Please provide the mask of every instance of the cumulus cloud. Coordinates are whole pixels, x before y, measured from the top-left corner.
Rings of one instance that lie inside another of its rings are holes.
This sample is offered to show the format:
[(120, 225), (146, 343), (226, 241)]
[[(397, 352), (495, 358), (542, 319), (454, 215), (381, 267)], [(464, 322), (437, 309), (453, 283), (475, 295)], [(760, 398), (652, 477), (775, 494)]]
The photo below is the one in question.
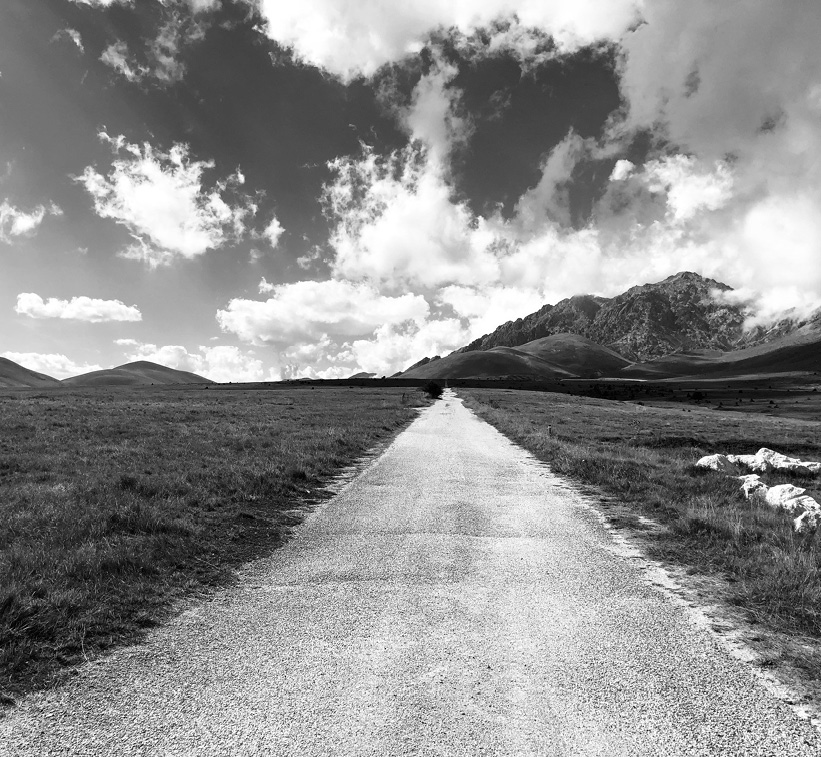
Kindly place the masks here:
[(100, 365), (85, 363), (81, 364), (74, 361), (62, 354), (48, 353), (25, 353), (8, 351), (2, 353), (2, 356), (17, 363), (30, 370), (45, 374), (58, 379), (62, 379), (102, 369)]
[(263, 278), (264, 288), (271, 296), (266, 300), (232, 299), (226, 309), (217, 311), (217, 321), (224, 331), (233, 333), (245, 341), (257, 345), (270, 344), (282, 346), (320, 341), (324, 335), (330, 334), (341, 340), (371, 335), (380, 325), (387, 323), (397, 324), (407, 321), (423, 321), (430, 308), (424, 298), (418, 295), (385, 296), (380, 294), (371, 286), (342, 280), (306, 281), (270, 286)]
[(176, 345), (164, 345), (160, 346), (131, 339), (117, 339), (114, 343), (127, 349), (126, 356), (129, 361), (146, 360), (171, 368), (195, 373), (218, 382), (248, 382), (265, 380), (266, 376), (262, 362), (252, 351), (224, 345), (212, 346), (200, 346), (197, 351), (191, 352), (184, 346)]
[(615, 38), (636, 21), (638, 3), (633, 0), (580, 0), (570, 3), (559, 0), (423, 0), (411, 3), (387, 3), (380, 0), (305, 0), (299, 3), (283, 3), (276, 0), (245, 0), (259, 7), (265, 20), (265, 33), (278, 43), (291, 49), (298, 59), (326, 70), (344, 80), (371, 75), (383, 64), (398, 60), (421, 49), (433, 31), (444, 28), (466, 36), (501, 19), (508, 19), (512, 25), (505, 28), (506, 41), (496, 43), (523, 47), (523, 56), (532, 51), (533, 37), (525, 31), (538, 28), (553, 36), (560, 50), (567, 51), (603, 38)]
[(361, 158), (340, 158), (329, 164), (336, 179), (325, 188), (325, 202), (328, 215), (335, 223), (330, 240), (336, 252), (333, 266), (336, 277), (358, 280), (367, 279), (396, 290), (411, 286), (431, 288), (452, 283), (481, 284), (498, 278), (498, 263), (488, 247), (494, 236), (483, 218), (475, 219), (465, 203), (454, 201), (440, 164), (423, 148), (412, 145), (384, 159), (366, 148)]
[(84, 296), (74, 297), (70, 300), (64, 300), (53, 298), (44, 301), (40, 296), (34, 293), (21, 293), (17, 295), (16, 313), (34, 318), (52, 318), (83, 321), (93, 323), (111, 321), (142, 321), (142, 313), (134, 306), (127, 306), (119, 300), (104, 300)]
[(52, 318), (90, 322), (94, 323), (112, 321), (142, 321), (142, 313), (134, 306), (127, 306), (119, 300), (104, 300), (84, 296), (74, 297), (70, 300), (64, 300), (53, 298), (44, 301), (40, 296), (34, 293), (20, 293), (17, 297), (15, 312), (33, 318)]
[(285, 231), (278, 219), (274, 216), (262, 232), (257, 235), (260, 238), (266, 239), (272, 248), (276, 248), (282, 235)]
[(29, 211), (25, 211), (10, 204), (6, 198), (0, 205), (0, 241), (9, 244), (16, 238), (30, 236), (35, 232), (48, 215), (61, 216), (63, 211), (56, 205), (39, 205)]
[(395, 296), (380, 294), (372, 285), (341, 280), (309, 281), (273, 285), (262, 279), (260, 291), (269, 295), (267, 300), (235, 299), (217, 313), (217, 321), (223, 330), (234, 334), (247, 343), (268, 346), (275, 365), (274, 374), (286, 378), (299, 376), (328, 377), (346, 376), (364, 369), (371, 372), (392, 373), (414, 354), (413, 349), (437, 347), (433, 331), (439, 327), (428, 324), (430, 306), (423, 296), (408, 293)]
[(109, 143), (117, 156), (108, 174), (104, 175), (89, 165), (77, 179), (94, 199), (95, 210), (100, 217), (112, 219), (126, 227), (134, 240), (134, 244), (122, 253), (126, 256), (145, 260), (153, 266), (167, 264), (178, 258), (192, 259), (244, 236), (246, 220), (255, 214), (256, 206), (251, 198), (238, 191), (244, 180), (240, 172), (206, 186), (203, 174), (214, 167), (213, 161), (199, 161), (191, 159), (186, 145), (176, 144), (166, 153), (146, 143), (140, 146), (128, 143), (123, 136), (112, 138), (101, 132), (101, 139)]
[(630, 160), (621, 159), (616, 161), (616, 162), (610, 176), (610, 181), (613, 182), (622, 181), (628, 177), (632, 173), (635, 168), (635, 166)]

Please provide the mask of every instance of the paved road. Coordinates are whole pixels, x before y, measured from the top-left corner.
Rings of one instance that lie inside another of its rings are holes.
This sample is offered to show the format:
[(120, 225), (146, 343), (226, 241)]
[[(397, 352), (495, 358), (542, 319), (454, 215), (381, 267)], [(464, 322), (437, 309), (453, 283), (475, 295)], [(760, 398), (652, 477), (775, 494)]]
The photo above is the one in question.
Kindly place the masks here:
[(239, 587), (187, 613), (153, 635), (149, 644), (124, 650), (85, 669), (71, 685), (27, 700), (0, 725), (0, 755), (379, 755), (634, 755), (819, 755), (821, 744), (814, 730), (766, 692), (746, 665), (726, 655), (706, 632), (690, 624), (682, 610), (642, 579), (640, 569), (608, 548), (612, 540), (564, 483), (449, 396), (428, 410), (364, 473), (309, 518), (292, 543), (248, 572)]

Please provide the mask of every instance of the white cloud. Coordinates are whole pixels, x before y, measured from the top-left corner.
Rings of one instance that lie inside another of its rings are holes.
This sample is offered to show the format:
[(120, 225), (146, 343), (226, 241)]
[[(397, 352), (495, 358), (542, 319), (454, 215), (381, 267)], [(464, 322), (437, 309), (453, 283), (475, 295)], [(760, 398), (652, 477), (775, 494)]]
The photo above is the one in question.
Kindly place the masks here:
[(142, 321), (142, 313), (134, 306), (127, 306), (119, 300), (107, 300), (91, 298), (84, 296), (74, 297), (70, 300), (61, 300), (53, 297), (45, 301), (36, 293), (21, 293), (17, 295), (16, 313), (34, 318), (54, 318), (90, 322), (94, 323), (112, 321)]
[(119, 72), (123, 76), (130, 82), (136, 82), (141, 80), (150, 73), (148, 68), (130, 59), (128, 48), (126, 43), (122, 41), (117, 41), (107, 46), (100, 57), (100, 61)]
[(48, 206), (40, 205), (29, 211), (24, 211), (12, 205), (5, 199), (0, 205), (0, 241), (8, 244), (18, 237), (23, 237), (32, 235), (48, 215), (61, 216), (63, 211), (54, 204)]
[(448, 157), (453, 147), (467, 139), (471, 130), (470, 122), (465, 118), (456, 115), (461, 95), (460, 91), (450, 84), (459, 72), (456, 66), (437, 59), (430, 72), (422, 76), (413, 91), (410, 105), (401, 115), (412, 139), (418, 139), (426, 146), (430, 160), (446, 169)]
[(366, 150), (361, 159), (340, 158), (329, 164), (337, 177), (326, 187), (325, 198), (328, 212), (335, 223), (331, 238), (336, 255), (333, 265), (334, 275), (340, 278), (369, 280), (399, 291), (407, 287), (433, 288), (451, 283), (482, 284), (498, 278), (498, 263), (488, 248), (494, 236), (484, 219), (475, 219), (465, 203), (453, 201), (440, 164), (423, 149), (410, 146), (385, 160)]
[(469, 323), (470, 340), (489, 332), (505, 322), (530, 314), (545, 304), (543, 293), (536, 288), (496, 285), (483, 288), (477, 288), (452, 285), (441, 290), (436, 297), (438, 303), (449, 305), (458, 316)]
[(724, 206), (732, 198), (733, 176), (729, 167), (725, 162), (717, 161), (706, 170), (699, 170), (696, 159), (683, 155), (675, 155), (646, 163), (643, 168), (643, 177), (651, 192), (666, 192), (668, 208), (674, 220), (681, 221), (690, 219), (698, 212), (704, 210), (715, 210)]
[(501, 18), (511, 19), (514, 29), (506, 34), (508, 45), (523, 45), (525, 55), (533, 45), (532, 37), (523, 31), (534, 27), (553, 35), (562, 50), (571, 50), (599, 39), (617, 37), (636, 20), (636, 2), (632, 0), (580, 0), (570, 3), (559, 0), (418, 0), (412, 3), (390, 3), (383, 0), (305, 0), (299, 3), (284, 3), (277, 0), (245, 0), (260, 7), (266, 22), (265, 33), (280, 44), (292, 49), (296, 57), (312, 65), (320, 67), (345, 80), (361, 75), (370, 76), (383, 64), (398, 60), (422, 47), (432, 31), (442, 28), (468, 35)]
[(245, 220), (256, 212), (256, 206), (249, 197), (240, 194), (236, 189), (242, 182), (238, 172), (207, 187), (203, 178), (204, 171), (214, 168), (213, 161), (197, 161), (189, 158), (187, 145), (177, 144), (166, 153), (146, 143), (141, 146), (128, 143), (122, 135), (114, 139), (101, 132), (100, 137), (111, 144), (119, 158), (115, 159), (107, 177), (89, 165), (77, 179), (94, 199), (95, 209), (99, 216), (113, 219), (126, 227), (135, 241), (123, 254), (128, 257), (143, 259), (153, 265), (167, 264), (176, 258), (192, 259), (241, 237), (245, 232)]
[(635, 168), (635, 166), (630, 160), (621, 159), (616, 161), (616, 163), (610, 176), (610, 181), (621, 181), (629, 177)]
[(190, 352), (182, 345), (167, 345), (159, 346), (130, 339), (119, 339), (114, 342), (120, 346), (128, 348), (127, 357), (128, 361), (147, 360), (170, 368), (192, 372), (218, 382), (241, 382), (262, 381), (266, 378), (262, 362), (251, 350), (244, 351), (234, 346), (200, 346), (197, 352)]
[(2, 356), (17, 363), (30, 370), (42, 373), (58, 379), (62, 379), (101, 369), (101, 366), (94, 364), (79, 364), (62, 354), (46, 353), (23, 353), (6, 351)]
[(725, 291), (716, 290), (712, 295), (719, 302), (743, 307), (746, 314), (744, 325), (746, 329), (761, 327), (766, 328), (785, 318), (798, 322), (810, 316), (818, 307), (818, 298), (793, 286), (787, 286), (760, 291), (744, 288)]
[(280, 237), (284, 233), (284, 229), (277, 218), (274, 216), (270, 222), (262, 232), (261, 236), (267, 240), (272, 248), (276, 248), (278, 244)]
[(422, 296), (407, 294), (393, 297), (381, 295), (370, 285), (337, 280), (323, 281), (305, 281), (276, 285), (270, 291), (271, 297), (264, 301), (241, 299), (231, 299), (226, 309), (217, 311), (217, 321), (224, 331), (234, 333), (244, 341), (254, 344), (290, 345), (320, 341), (324, 335), (331, 335), (339, 341), (371, 335), (381, 324), (397, 324), (407, 321), (423, 322), (430, 308)]
[(80, 33), (76, 30), (72, 28), (66, 28), (57, 31), (53, 36), (51, 41), (54, 42), (65, 38), (71, 41), (82, 54), (85, 50)]
[(276, 285), (269, 282), (263, 276), (258, 286), (259, 293), (264, 294), (268, 294), (272, 293), (276, 289)]

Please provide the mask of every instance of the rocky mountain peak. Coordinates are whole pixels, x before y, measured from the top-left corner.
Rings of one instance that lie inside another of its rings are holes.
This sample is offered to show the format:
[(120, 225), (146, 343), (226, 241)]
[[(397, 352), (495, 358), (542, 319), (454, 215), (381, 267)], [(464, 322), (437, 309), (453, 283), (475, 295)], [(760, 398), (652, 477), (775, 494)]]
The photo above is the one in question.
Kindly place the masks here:
[[(743, 339), (744, 307), (716, 299), (715, 291), (731, 291), (730, 286), (690, 271), (683, 271), (668, 277), (662, 281), (635, 286), (610, 299), (593, 295), (577, 295), (553, 305), (546, 305), (534, 313), (503, 325), (458, 351), (486, 350), (500, 346), (515, 347), (540, 338), (560, 333), (578, 334), (609, 348), (634, 361), (647, 361), (682, 350), (703, 349), (732, 350)], [(748, 334), (744, 344), (750, 344)]]

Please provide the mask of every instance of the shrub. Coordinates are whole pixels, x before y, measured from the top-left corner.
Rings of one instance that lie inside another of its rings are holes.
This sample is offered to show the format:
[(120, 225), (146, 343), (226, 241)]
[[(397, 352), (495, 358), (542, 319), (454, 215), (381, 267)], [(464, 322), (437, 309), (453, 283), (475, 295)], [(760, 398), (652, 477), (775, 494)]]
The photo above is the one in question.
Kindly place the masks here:
[(421, 390), (427, 394), (430, 398), (435, 399), (440, 398), (443, 392), (443, 388), (437, 383), (433, 381), (429, 381), (421, 387)]

